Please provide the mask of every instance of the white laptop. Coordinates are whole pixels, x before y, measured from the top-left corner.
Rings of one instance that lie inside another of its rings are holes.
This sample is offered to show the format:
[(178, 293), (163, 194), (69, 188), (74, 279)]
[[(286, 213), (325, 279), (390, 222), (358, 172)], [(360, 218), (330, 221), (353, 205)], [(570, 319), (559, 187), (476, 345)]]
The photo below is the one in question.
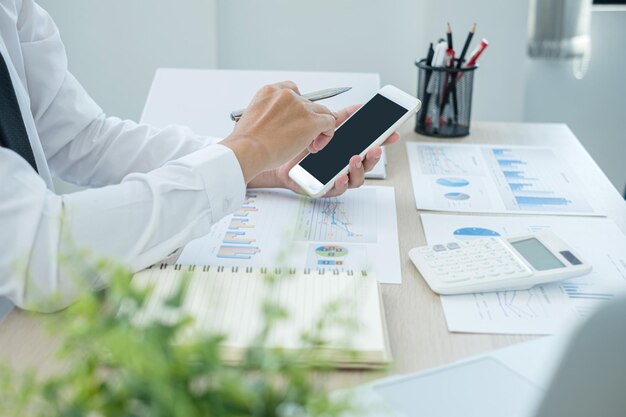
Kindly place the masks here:
[(503, 349), (431, 370), (407, 376), (395, 377), (375, 382), (353, 391), (354, 401), (361, 408), (355, 415), (366, 416), (421, 417), (598, 417), (626, 416), (626, 297), (605, 305), (583, 324), (569, 335), (549, 337)]

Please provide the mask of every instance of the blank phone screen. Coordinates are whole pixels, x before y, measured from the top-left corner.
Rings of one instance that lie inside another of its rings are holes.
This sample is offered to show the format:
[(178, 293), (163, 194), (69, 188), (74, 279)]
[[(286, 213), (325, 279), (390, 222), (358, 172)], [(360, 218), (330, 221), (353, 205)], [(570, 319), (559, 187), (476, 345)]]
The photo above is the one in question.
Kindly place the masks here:
[(351, 157), (360, 154), (398, 120), (409, 111), (408, 110), (385, 97), (377, 94), (340, 127), (336, 130), (332, 139), (325, 148), (317, 153), (309, 155), (300, 162), (301, 166), (323, 184), (327, 183), (348, 164)]

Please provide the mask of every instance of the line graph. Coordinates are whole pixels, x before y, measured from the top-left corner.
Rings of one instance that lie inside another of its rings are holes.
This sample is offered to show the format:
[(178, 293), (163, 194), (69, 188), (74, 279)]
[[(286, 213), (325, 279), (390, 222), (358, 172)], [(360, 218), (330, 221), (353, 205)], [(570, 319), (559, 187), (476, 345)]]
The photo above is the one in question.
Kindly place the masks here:
[[(426, 145), (420, 146), (418, 155), (420, 168), (423, 173), (427, 175), (482, 175), (483, 171), (474, 155), (467, 152), (463, 149), (451, 147), (433, 146)], [(460, 181), (466, 181), (465, 185), (470, 183), (461, 178)], [(449, 185), (445, 184), (438, 183), (441, 185)]]
[(315, 199), (303, 199), (298, 212), (296, 234), (296, 240), (328, 242), (372, 243), (377, 241), (376, 230), (376, 210), (372, 210), (371, 202), (376, 201), (376, 190), (367, 189), (357, 195), (353, 194), (344, 195), (341, 199), (337, 198)]

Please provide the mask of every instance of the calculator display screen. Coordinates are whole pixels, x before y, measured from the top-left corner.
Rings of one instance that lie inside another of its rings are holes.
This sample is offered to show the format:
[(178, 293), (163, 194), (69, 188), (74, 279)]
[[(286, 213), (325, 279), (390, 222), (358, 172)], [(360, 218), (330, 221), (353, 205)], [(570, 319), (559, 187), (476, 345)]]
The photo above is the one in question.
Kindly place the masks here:
[(542, 271), (565, 267), (565, 265), (556, 257), (536, 238), (530, 238), (514, 242), (510, 242), (513, 247), (538, 271)]

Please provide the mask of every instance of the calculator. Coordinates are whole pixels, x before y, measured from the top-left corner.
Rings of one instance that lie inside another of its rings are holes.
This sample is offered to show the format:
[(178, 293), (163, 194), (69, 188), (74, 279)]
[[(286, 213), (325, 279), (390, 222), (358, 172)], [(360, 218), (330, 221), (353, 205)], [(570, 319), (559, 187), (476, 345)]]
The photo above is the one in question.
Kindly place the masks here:
[(581, 257), (561, 239), (551, 232), (543, 231), (534, 234), (514, 237), (490, 237), (464, 241), (458, 241), (414, 248), (409, 252), (409, 256), (427, 283), (434, 292), (447, 295), (480, 292), (527, 289), (539, 284), (543, 284), (583, 275), (589, 273), (593, 267), (583, 261)]

